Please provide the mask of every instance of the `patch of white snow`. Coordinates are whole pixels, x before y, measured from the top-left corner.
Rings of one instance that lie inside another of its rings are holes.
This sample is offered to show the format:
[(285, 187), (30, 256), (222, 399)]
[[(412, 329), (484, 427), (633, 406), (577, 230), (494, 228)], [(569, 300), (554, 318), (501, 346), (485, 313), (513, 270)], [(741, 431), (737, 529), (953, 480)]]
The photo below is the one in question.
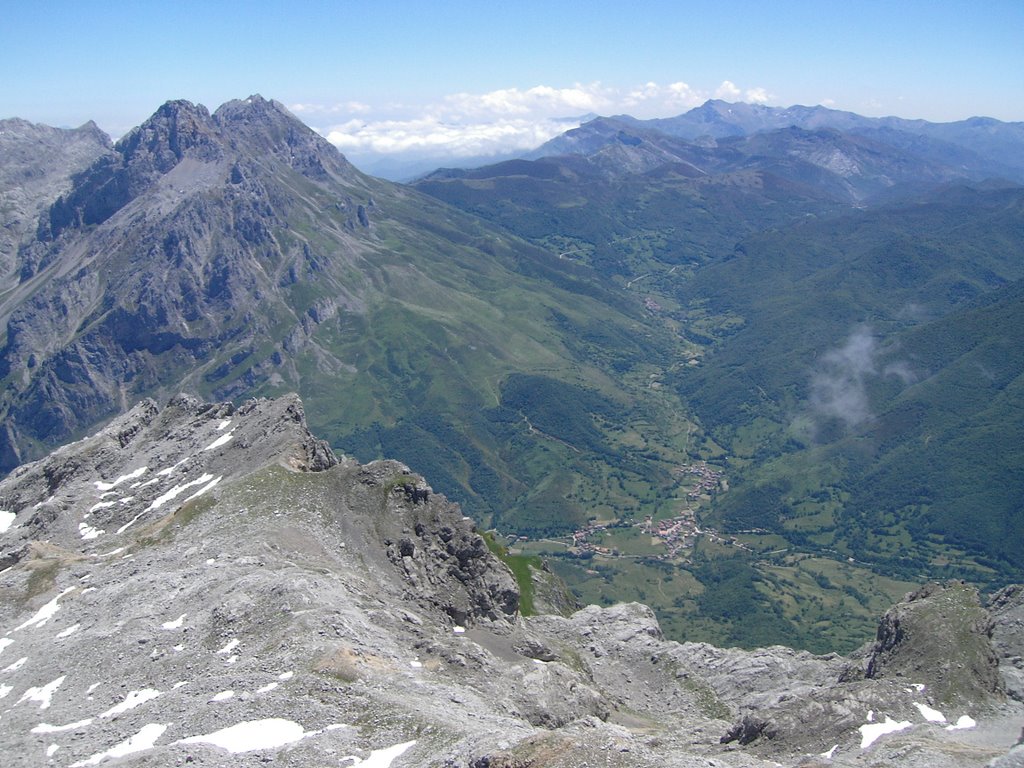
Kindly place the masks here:
[(145, 511), (152, 511), (158, 509), (167, 502), (172, 500), (188, 488), (198, 485), (202, 485), (207, 483), (214, 478), (212, 475), (205, 473), (198, 478), (183, 484), (177, 485), (153, 501)]
[(60, 749), (60, 745), (56, 744), (52, 744), (47, 747), (46, 753), (47, 757), (51, 757)]
[(143, 466), (130, 473), (118, 477), (117, 479), (110, 483), (102, 481), (96, 481), (95, 486), (98, 491), (108, 491), (112, 489), (123, 482), (136, 479), (144, 474), (148, 471), (148, 467)]
[(925, 704), (914, 702), (914, 706), (918, 709), (924, 719), (930, 722), (946, 722), (945, 716), (937, 710)]
[(887, 715), (885, 721), (881, 723), (874, 723), (858, 726), (862, 736), (861, 749), (866, 749), (879, 738), (884, 735), (906, 729), (911, 727), (910, 721), (894, 721)]
[(157, 476), (167, 476), (171, 474), (179, 468), (182, 465), (187, 462), (190, 457), (187, 457), (175, 463), (173, 466), (163, 469), (157, 472)]
[(208, 734), (195, 736), (184, 739), (179, 743), (187, 744), (200, 743), (211, 744), (234, 754), (263, 749), (275, 749), (298, 741), (308, 735), (302, 726), (293, 721), (280, 718), (269, 718), (260, 720), (246, 721)]
[(0, 684), (0, 699), (5, 698), (13, 690), (13, 686), (8, 685)]
[(226, 444), (233, 438), (233, 430), (219, 437), (203, 449), (205, 451), (213, 450)]
[(3, 533), (10, 529), (16, 517), (14, 512), (4, 510), (0, 510), (0, 533)]
[(12, 644), (13, 644), (14, 640), (10, 638), (0, 638), (0, 653), (2, 653), (5, 648)]
[(350, 756), (344, 759), (355, 760), (357, 765), (361, 768), (389, 768), (392, 762), (414, 745), (416, 741), (410, 741), (387, 748), (372, 751), (370, 756), (364, 760), (360, 761), (356, 756)]
[(39, 627), (45, 625), (48, 620), (59, 610), (58, 600), (77, 588), (78, 587), (69, 587), (39, 609), (34, 616), (15, 629), (16, 632), (29, 627)]
[(219, 476), (212, 480), (199, 490), (187, 498), (183, 503), (187, 503), (201, 496), (214, 487), (222, 480), (222, 476)]
[(91, 507), (88, 511), (91, 515), (91, 513), (101, 509), (108, 508), (116, 506), (117, 501), (101, 501)]
[(228, 700), (234, 697), (234, 692), (231, 690), (227, 690), (218, 693), (209, 700), (212, 702), (219, 702)]
[(11, 672), (15, 671), (23, 666), (27, 662), (28, 658), (27, 657), (23, 657), (2, 670), (2, 672)]
[(79, 532), (83, 540), (92, 540), (97, 538), (106, 532), (104, 530), (95, 528), (82, 521), (79, 525)]
[(41, 687), (30, 687), (22, 696), (17, 703), (19, 704), (25, 701), (37, 701), (40, 705), (40, 709), (46, 709), (50, 707), (53, 694), (65, 680), (66, 676), (62, 676)]
[(70, 768), (79, 768), (83, 766), (96, 765), (107, 758), (115, 758), (151, 749), (170, 724), (147, 724), (136, 734), (126, 740), (104, 752), (95, 754), (89, 758), (72, 764)]
[(63, 639), (73, 634), (79, 630), (81, 625), (77, 623), (69, 627), (59, 633), (55, 636), (55, 640)]
[(278, 679), (282, 681), (286, 681), (290, 679), (294, 676), (294, 671), (287, 671), (279, 675)]
[(112, 717), (135, 708), (150, 700), (154, 699), (162, 694), (156, 689), (147, 688), (136, 691), (130, 691), (122, 702), (102, 713), (99, 717), (104, 718)]
[(946, 726), (946, 730), (952, 731), (955, 730), (961, 730), (974, 728), (977, 724), (975, 720), (968, 715), (962, 715), (955, 724)]
[(45, 734), (62, 732), (76, 730), (88, 726), (94, 721), (91, 717), (83, 720), (60, 726), (56, 726), (45, 723), (42, 723), (32, 728), (30, 732), (37, 734)]
[(224, 647), (217, 651), (217, 654), (229, 654), (232, 650), (238, 646), (240, 641), (236, 638), (232, 638)]
[(183, 613), (175, 620), (162, 623), (161, 628), (165, 630), (174, 630), (180, 628), (183, 624), (183, 622), (187, 614)]
[(819, 754), (822, 757), (831, 760), (839, 746), (840, 745), (836, 744), (827, 751)]
[(231, 419), (224, 419), (219, 423), (217, 427), (217, 431), (222, 431), (226, 428), (231, 424)]
[(271, 682), (257, 689), (256, 693), (264, 693), (269, 692), (273, 690), (279, 686), (279, 682)]

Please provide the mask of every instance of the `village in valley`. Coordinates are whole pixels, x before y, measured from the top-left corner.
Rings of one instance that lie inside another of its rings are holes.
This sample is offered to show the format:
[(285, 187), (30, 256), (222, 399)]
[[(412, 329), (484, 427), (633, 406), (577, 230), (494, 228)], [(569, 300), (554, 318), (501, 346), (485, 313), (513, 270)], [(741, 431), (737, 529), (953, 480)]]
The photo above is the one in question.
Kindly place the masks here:
[[(563, 539), (549, 540), (564, 545), (568, 553), (579, 557), (620, 558), (647, 558), (664, 561), (674, 560), (686, 556), (686, 551), (692, 549), (697, 536), (703, 535), (713, 539), (723, 540), (715, 530), (700, 527), (697, 514), (700, 504), (709, 501), (714, 494), (728, 489), (723, 470), (709, 466), (705, 460), (677, 467), (674, 471), (679, 477), (680, 486), (686, 488), (685, 498), (677, 499), (684, 504), (674, 516), (655, 519), (649, 515), (641, 521), (619, 520), (593, 520)], [(637, 546), (628, 546), (623, 539), (636, 540)], [(520, 546), (528, 541), (523, 536), (519, 542)]]

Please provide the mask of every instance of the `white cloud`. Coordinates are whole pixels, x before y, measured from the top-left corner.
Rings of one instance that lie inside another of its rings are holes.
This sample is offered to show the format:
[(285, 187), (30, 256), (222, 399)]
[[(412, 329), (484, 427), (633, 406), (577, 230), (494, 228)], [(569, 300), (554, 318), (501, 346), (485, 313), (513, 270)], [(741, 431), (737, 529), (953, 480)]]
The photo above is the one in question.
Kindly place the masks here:
[(484, 122), (480, 121), (447, 123), (431, 117), (408, 120), (389, 120), (374, 122), (351, 121), (330, 128), (325, 135), (329, 141), (343, 151), (382, 154), (395, 154), (408, 152), (446, 154), (456, 157), (485, 156), (516, 150), (532, 149), (580, 123), (547, 119), (505, 118)]
[(770, 96), (763, 87), (756, 87), (747, 90), (745, 93), (745, 101), (749, 103), (758, 104), (765, 104), (770, 100)]
[(501, 89), (482, 94), (458, 93), (445, 97), (445, 109), (465, 116), (482, 115), (538, 115), (555, 116), (598, 111), (613, 103), (610, 94), (598, 83), (585, 86), (577, 84), (570, 88), (556, 88), (544, 85), (540, 85), (524, 90), (516, 88)]
[(346, 101), (327, 104), (317, 103), (297, 103), (288, 105), (288, 109), (296, 115), (311, 115), (364, 114), (374, 110), (370, 105), (356, 101)]
[(674, 116), (697, 106), (713, 96), (734, 101), (742, 99), (762, 105), (772, 98), (763, 87), (756, 86), (744, 89), (726, 80), (711, 94), (680, 80), (665, 84), (651, 81), (631, 88), (613, 88), (598, 82), (561, 87), (542, 84), (527, 88), (510, 87), (482, 93), (459, 92), (422, 105), (381, 104), (372, 106), (356, 101), (329, 103), (296, 103), (289, 109), (318, 127), (318, 131), (341, 150), (355, 157), (388, 156), (393, 158), (418, 156), (483, 157), (532, 149), (579, 124), (578, 118), (589, 113), (608, 115), (627, 113), (641, 119)]
[(735, 101), (739, 99), (742, 92), (735, 84), (728, 80), (724, 80), (715, 91), (715, 98), (730, 101)]

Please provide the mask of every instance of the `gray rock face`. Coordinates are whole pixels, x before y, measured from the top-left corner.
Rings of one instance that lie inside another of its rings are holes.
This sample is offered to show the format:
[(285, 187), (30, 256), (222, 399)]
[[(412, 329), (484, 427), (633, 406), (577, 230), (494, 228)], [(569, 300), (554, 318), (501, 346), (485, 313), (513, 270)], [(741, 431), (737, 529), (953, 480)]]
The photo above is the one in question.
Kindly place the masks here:
[(92, 121), (76, 129), (60, 129), (13, 118), (0, 121), (0, 277), (6, 289), (16, 284), (21, 267), (16, 253), (29, 234), (34, 236), (40, 214), (71, 188), (73, 176), (82, 171), (99, 158), (111, 152), (110, 139)]
[(989, 607), (992, 620), (992, 645), (999, 659), (999, 670), (1004, 688), (1008, 694), (1018, 701), (1024, 701), (1024, 585), (1010, 585), (992, 596)]
[[(568, 616), (518, 617), (516, 583), (453, 504), (396, 461), (360, 464), (337, 456), (306, 430), (302, 403), (293, 396), (232, 406), (177, 395), (164, 408), (146, 400), (96, 434), (17, 470), (0, 483), (0, 749), (10, 766), (148, 765), (249, 766), (271, 762), (291, 766), (347, 765), (359, 757), (379, 766), (736, 766), (837, 764), (937, 766), (981, 765), (1002, 755), (1015, 743), (1024, 707), (995, 698), (938, 712), (930, 685), (887, 679), (839, 680), (852, 660), (772, 648), (750, 652), (666, 641), (650, 608), (637, 604), (585, 608)], [(995, 608), (999, 628), (1019, 605), (1009, 591)], [(977, 718), (977, 727), (946, 731), (963, 714)], [(871, 726), (901, 728), (866, 744)]]
[(976, 590), (964, 584), (954, 583), (945, 586), (932, 583), (909, 594), (886, 614), (880, 622), (875, 642), (866, 661), (865, 677), (872, 679), (911, 679), (928, 685), (937, 701), (945, 703), (982, 702), (1002, 690), (997, 657), (990, 641), (993, 625), (989, 614), (981, 607)]
[[(357, 173), (332, 146), (298, 121), (279, 104), (256, 97), (226, 104), (212, 115), (204, 107), (184, 101), (169, 102), (112, 148), (99, 141), (94, 125), (72, 133), (34, 127), (40, 145), (59, 148), (40, 171), (6, 158), (0, 171), (0, 194), (27, 199), (17, 210), (19, 236), (5, 247), (8, 272), (17, 268), (17, 287), (0, 298), (0, 321), (7, 324), (6, 345), (0, 352), (0, 375), (9, 377), (8, 396), (1, 406), (7, 427), (0, 437), (0, 472), (9, 470), (43, 444), (59, 444), (124, 410), (131, 398), (162, 392), (223, 390), (219, 396), (236, 396), (268, 380), (298, 382), (292, 357), (321, 323), (333, 318), (341, 307), (358, 307), (348, 269), (369, 247), (333, 222), (349, 208), (354, 221), (358, 200), (368, 200), (376, 183)], [(304, 235), (289, 234), (295, 220), (321, 218), (316, 246)], [(316, 273), (322, 285), (294, 300), (290, 287)], [(328, 368), (342, 366), (323, 349), (317, 360)], [(35, 186), (17, 176), (37, 172), (47, 183)], [(329, 270), (322, 248), (327, 240), (334, 270)], [(309, 185), (304, 194), (296, 195), (295, 186)]]

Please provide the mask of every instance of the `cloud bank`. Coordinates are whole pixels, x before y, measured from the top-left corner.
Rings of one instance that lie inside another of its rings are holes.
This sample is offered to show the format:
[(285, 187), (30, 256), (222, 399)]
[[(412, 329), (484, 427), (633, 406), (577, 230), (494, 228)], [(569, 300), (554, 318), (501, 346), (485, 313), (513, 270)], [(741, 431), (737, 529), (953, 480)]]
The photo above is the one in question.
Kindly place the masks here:
[(771, 97), (763, 87), (741, 88), (727, 80), (712, 91), (697, 89), (682, 81), (665, 84), (650, 82), (631, 88), (612, 88), (599, 83), (579, 84), (563, 88), (541, 85), (528, 88), (506, 88), (483, 93), (455, 93), (428, 104), (388, 104), (375, 106), (359, 102), (289, 104), (289, 108), (341, 150), (354, 157), (378, 155), (427, 155), (463, 158), (505, 154), (532, 149), (597, 114), (608, 115), (627, 113), (639, 118), (675, 116), (714, 98), (765, 104)]
[(870, 327), (861, 326), (854, 329), (843, 345), (824, 354), (811, 375), (809, 405), (814, 420), (839, 419), (848, 429), (860, 426), (874, 418), (869, 402), (868, 387), (872, 378), (896, 378), (905, 386), (916, 380), (916, 375), (906, 361), (898, 360), (881, 363), (882, 351)]

